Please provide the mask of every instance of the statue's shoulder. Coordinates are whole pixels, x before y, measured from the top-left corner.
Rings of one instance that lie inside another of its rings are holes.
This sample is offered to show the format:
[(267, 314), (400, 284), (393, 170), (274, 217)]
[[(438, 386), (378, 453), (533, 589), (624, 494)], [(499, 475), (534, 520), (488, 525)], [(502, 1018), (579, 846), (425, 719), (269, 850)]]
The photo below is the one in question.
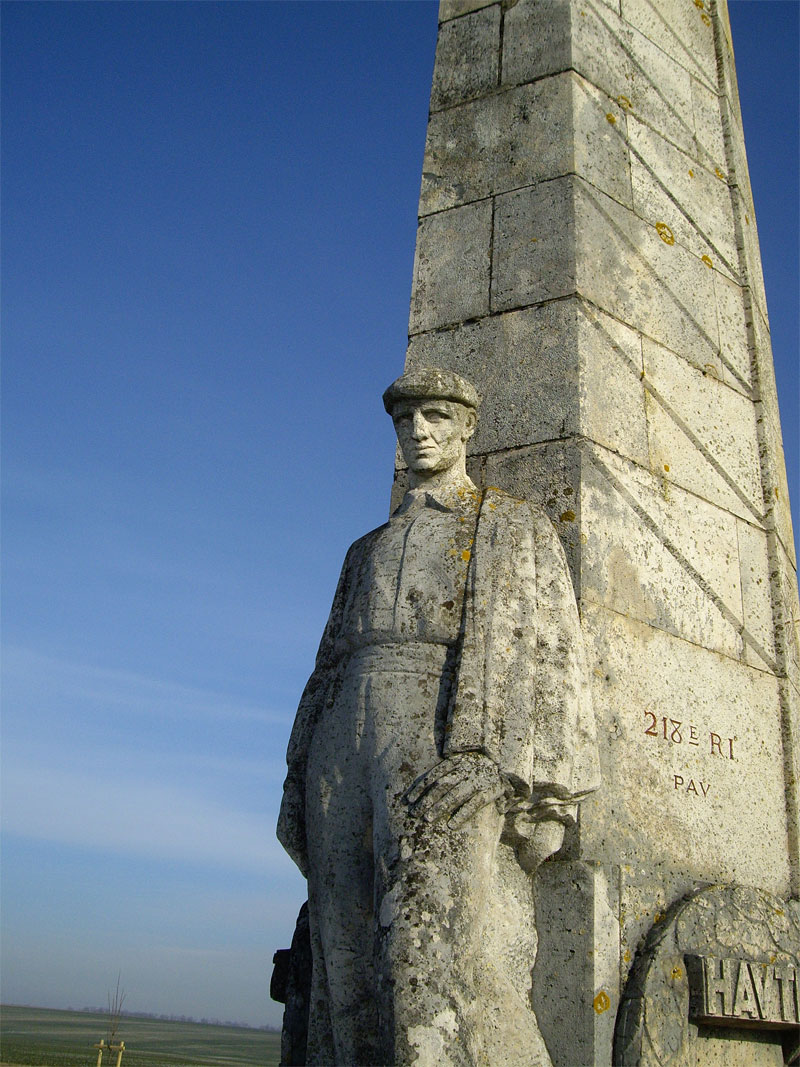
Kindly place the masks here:
[(535, 514), (539, 509), (527, 499), (517, 497), (495, 486), (489, 486), (484, 490), (483, 499), (483, 510), (489, 513), (504, 517), (514, 518), (524, 521), (530, 521), (531, 513)]
[(482, 514), (494, 516), (499, 521), (529, 527), (537, 538), (543, 537), (557, 536), (554, 524), (542, 507), (530, 499), (517, 497), (497, 487), (491, 486), (484, 489)]
[(350, 546), (347, 552), (345, 560), (345, 564), (350, 563), (368, 553), (379, 538), (389, 527), (389, 523), (385, 523), (380, 526), (368, 532), (355, 540)]

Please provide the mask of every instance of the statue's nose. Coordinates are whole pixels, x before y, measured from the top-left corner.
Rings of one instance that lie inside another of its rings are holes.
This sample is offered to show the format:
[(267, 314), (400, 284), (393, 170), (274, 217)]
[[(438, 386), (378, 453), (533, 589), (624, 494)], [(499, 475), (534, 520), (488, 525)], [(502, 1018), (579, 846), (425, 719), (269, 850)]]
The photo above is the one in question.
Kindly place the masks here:
[(426, 422), (420, 412), (415, 412), (413, 418), (413, 425), (412, 429), (414, 438), (419, 439), (427, 436)]

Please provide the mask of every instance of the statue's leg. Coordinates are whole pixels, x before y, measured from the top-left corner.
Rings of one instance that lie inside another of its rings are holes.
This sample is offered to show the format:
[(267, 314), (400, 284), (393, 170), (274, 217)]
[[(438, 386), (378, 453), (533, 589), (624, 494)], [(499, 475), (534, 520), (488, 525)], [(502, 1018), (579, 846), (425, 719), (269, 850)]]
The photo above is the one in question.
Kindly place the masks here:
[(310, 751), (307, 778), (307, 829), (309, 852), (309, 909), (313, 962), (309, 1028), (308, 1064), (372, 1066), (380, 1061), (376, 1045), (377, 1021), (374, 993), (373, 944), (373, 859), (371, 843), (371, 805), (361, 743), (366, 679), (343, 685), (339, 700), (318, 725)]
[(415, 779), (441, 759), (437, 744), (437, 711), (445, 694), (442, 684), (443, 656), (432, 650), (430, 670), (389, 670), (373, 677), (370, 695), (373, 712), (367, 719), (375, 728), (372, 788), (374, 814), (373, 839), (376, 861), (376, 973), (382, 1040), (381, 1063), (427, 1067), (470, 1067), (487, 1064), (482, 1017), (493, 1005), (477, 1002), (476, 972), (482, 968), (484, 932), (493, 883), (495, 856), (503, 821), (493, 804), (486, 806), (464, 830), (453, 830), (445, 824), (428, 824), (410, 815), (403, 795)]

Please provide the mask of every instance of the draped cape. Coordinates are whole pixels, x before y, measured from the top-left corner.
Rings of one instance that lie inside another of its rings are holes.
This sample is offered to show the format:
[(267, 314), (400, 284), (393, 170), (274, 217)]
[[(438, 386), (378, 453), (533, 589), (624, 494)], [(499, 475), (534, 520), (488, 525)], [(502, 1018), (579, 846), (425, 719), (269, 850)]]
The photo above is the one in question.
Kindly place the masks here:
[[(538, 507), (489, 487), (481, 499), (468, 573), (453, 685), (442, 756), (478, 750), (494, 760), (519, 797), (533, 807), (539, 802), (574, 803), (599, 786), (599, 774), (594, 722), (580, 623), (566, 559), (552, 523)], [(287, 751), (288, 770), (278, 825), (278, 838), (303, 872), (307, 871), (304, 816), (305, 766), (315, 724), (335, 700), (342, 660), (337, 658), (349, 570), (369, 547), (369, 534), (350, 547), (312, 673), (301, 699)]]

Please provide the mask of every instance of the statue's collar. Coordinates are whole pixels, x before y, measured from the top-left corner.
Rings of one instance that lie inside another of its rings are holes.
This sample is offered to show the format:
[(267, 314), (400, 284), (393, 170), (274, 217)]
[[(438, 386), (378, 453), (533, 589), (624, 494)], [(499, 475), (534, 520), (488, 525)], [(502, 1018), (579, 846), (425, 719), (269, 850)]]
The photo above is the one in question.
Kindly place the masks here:
[(407, 491), (400, 505), (391, 517), (401, 516), (412, 508), (423, 506), (438, 510), (473, 513), (477, 512), (481, 496), (472, 481), (468, 480), (462, 483), (431, 489), (421, 486)]

